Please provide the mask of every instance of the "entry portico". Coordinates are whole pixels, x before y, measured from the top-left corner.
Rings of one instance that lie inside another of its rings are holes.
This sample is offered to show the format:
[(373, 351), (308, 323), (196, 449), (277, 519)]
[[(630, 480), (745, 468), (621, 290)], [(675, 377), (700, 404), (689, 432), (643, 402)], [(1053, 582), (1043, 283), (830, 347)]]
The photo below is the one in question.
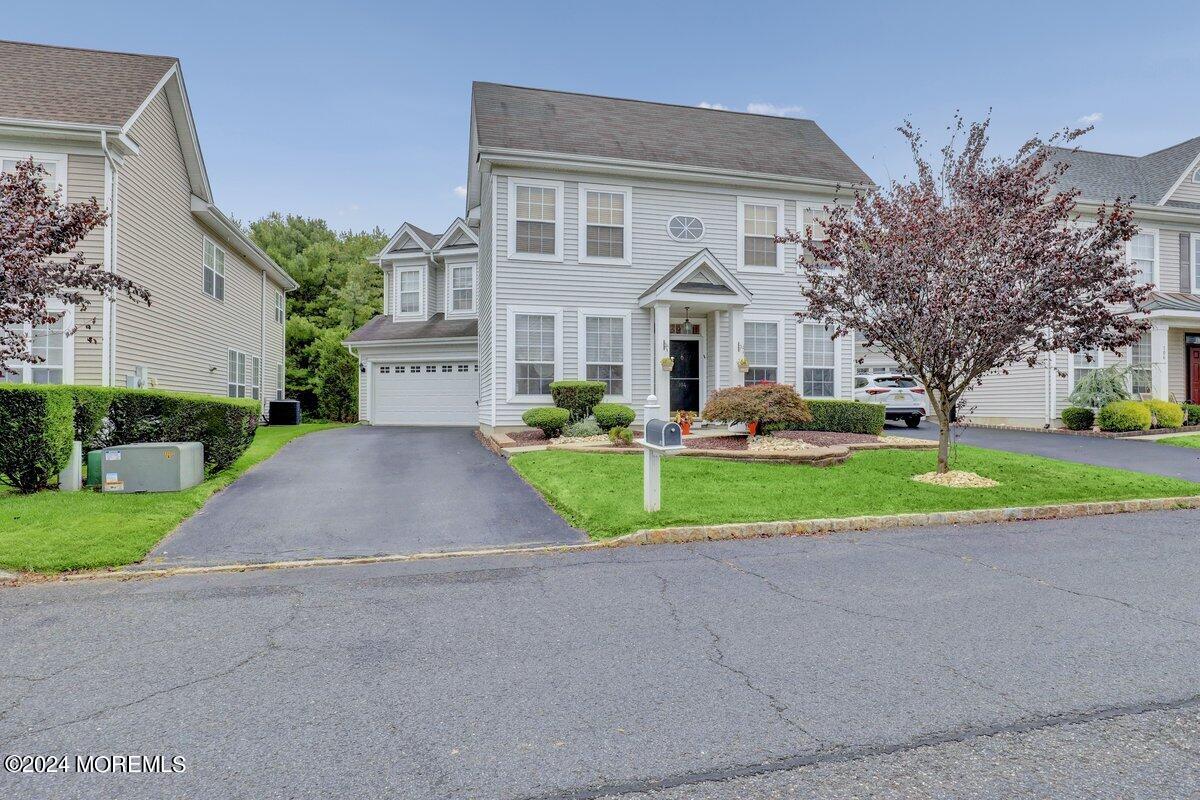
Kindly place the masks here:
[[(701, 412), (707, 390), (743, 383), (743, 374), (738, 365), (744, 351), (743, 309), (753, 300), (752, 294), (707, 247), (686, 258), (665, 274), (639, 297), (639, 306), (652, 314), (652, 358), (653, 392), (659, 399), (665, 419), (680, 409)], [(707, 337), (714, 337), (717, 369), (715, 373), (718, 386), (705, 387), (706, 371), (700, 362), (707, 349)], [(667, 358), (675, 358), (670, 371), (661, 366)], [(691, 341), (698, 343), (694, 348), (682, 344)], [(721, 376), (722, 364), (729, 372)], [(726, 332), (724, 342), (720, 338), (722, 329)]]

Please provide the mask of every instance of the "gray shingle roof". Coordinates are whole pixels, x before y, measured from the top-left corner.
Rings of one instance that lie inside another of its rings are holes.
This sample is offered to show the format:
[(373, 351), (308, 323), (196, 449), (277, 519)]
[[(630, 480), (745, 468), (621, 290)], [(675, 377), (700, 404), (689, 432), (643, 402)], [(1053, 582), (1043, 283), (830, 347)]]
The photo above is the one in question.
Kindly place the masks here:
[(1143, 305), (1143, 309), (1148, 311), (1159, 310), (1190, 311), (1200, 311), (1200, 298), (1190, 294), (1154, 291), (1150, 294), (1149, 298)]
[(0, 117), (103, 126), (121, 126), (131, 117), (165, 74), (178, 61), (172, 57), (121, 53), (4, 41), (0, 41)]
[(439, 312), (426, 320), (415, 320), (393, 321), (390, 315), (377, 315), (364, 325), (350, 334), (345, 341), (352, 343), (368, 343), (374, 341), (393, 341), (452, 338), (471, 338), (477, 336), (478, 323), (476, 319), (461, 319), (447, 320), (443, 313)]
[(1156, 204), (1163, 198), (1200, 152), (1200, 136), (1141, 157), (1056, 148), (1055, 160), (1068, 164), (1068, 169), (1060, 182), (1063, 187), (1077, 188), (1085, 199), (1109, 202), (1119, 196), (1126, 199), (1134, 195), (1139, 203)]
[(497, 148), (620, 159), (861, 184), (871, 183), (870, 179), (813, 120), (768, 116), (479, 82), (473, 83), (473, 112), (480, 149)]

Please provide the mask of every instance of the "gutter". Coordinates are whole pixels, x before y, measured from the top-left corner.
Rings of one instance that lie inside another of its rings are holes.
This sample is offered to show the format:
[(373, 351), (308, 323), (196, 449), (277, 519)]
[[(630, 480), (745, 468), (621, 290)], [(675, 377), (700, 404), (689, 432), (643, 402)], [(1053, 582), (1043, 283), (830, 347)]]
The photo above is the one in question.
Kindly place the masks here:
[(470, 337), (452, 337), (384, 340), (366, 340), (362, 341), (350, 340), (343, 340), (342, 345), (349, 347), (362, 347), (416, 344), (444, 344), (461, 343), (466, 344), (479, 342), (477, 336)]

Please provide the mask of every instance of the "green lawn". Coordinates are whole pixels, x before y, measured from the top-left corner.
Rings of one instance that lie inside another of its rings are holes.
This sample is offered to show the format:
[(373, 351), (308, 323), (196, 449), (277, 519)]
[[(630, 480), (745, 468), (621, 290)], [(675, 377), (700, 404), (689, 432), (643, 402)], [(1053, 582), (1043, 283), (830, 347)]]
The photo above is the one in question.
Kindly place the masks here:
[(934, 470), (937, 458), (932, 451), (894, 450), (860, 451), (840, 466), (824, 468), (692, 458), (668, 458), (663, 461), (663, 509), (650, 515), (642, 510), (642, 457), (633, 455), (610, 455), (549, 451), (515, 454), (509, 463), (573, 525), (600, 539), (643, 529), (678, 525), (785, 520), (1054, 504), (1068, 502), (1129, 499), (1200, 494), (1200, 483), (964, 446), (958, 446), (951, 467), (973, 471), (1001, 482), (992, 489), (956, 489), (917, 483), (910, 476)]
[(1163, 444), (1180, 447), (1200, 449), (1200, 435), (1187, 435), (1185, 436), (1176, 436), (1168, 437), (1156, 440), (1159, 444)]
[(343, 426), (333, 423), (309, 423), (296, 426), (260, 427), (250, 448), (230, 467), (183, 493), (101, 494), (86, 489), (76, 493), (46, 491), (31, 495), (0, 493), (0, 568), (44, 572), (117, 566), (137, 562), (180, 523), (200, 508), (213, 493), (226, 486), (247, 470), (271, 456), (292, 439), (316, 431)]

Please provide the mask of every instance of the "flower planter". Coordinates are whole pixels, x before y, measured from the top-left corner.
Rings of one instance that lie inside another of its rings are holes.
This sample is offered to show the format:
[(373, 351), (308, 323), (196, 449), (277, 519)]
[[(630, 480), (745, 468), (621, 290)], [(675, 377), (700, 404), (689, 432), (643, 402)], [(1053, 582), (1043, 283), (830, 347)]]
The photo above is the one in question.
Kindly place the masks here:
[(748, 434), (753, 437), (757, 435), (758, 421), (753, 421), (746, 423)]
[(688, 422), (681, 422), (680, 424), (682, 435), (690, 435), (691, 433), (692, 424), (689, 420)]

